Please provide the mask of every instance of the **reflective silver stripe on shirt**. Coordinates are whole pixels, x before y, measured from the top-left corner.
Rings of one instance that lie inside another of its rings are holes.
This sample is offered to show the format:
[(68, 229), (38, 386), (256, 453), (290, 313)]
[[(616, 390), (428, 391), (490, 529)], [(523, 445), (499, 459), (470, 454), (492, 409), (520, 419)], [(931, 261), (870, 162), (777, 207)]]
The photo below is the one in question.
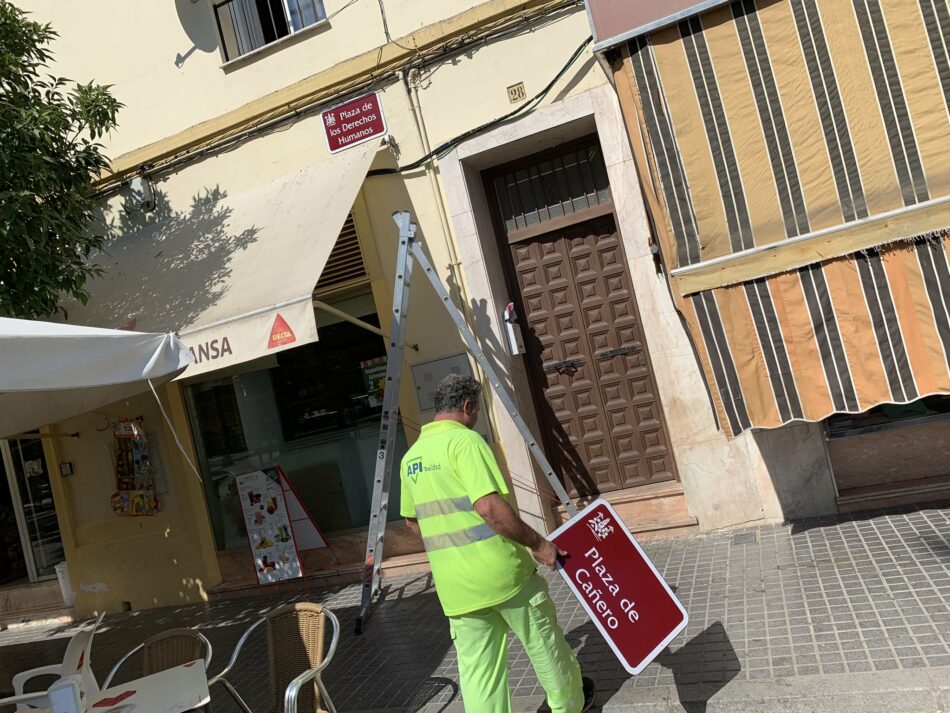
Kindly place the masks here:
[(445, 515), (462, 512), (470, 512), (475, 509), (468, 497), (460, 497), (432, 501), (416, 504), (415, 509), (416, 519), (420, 520), (434, 516)]
[(489, 539), (497, 535), (486, 522), (479, 525), (456, 531), (423, 537), (424, 545), (427, 552), (454, 547), (459, 547), (469, 544)]

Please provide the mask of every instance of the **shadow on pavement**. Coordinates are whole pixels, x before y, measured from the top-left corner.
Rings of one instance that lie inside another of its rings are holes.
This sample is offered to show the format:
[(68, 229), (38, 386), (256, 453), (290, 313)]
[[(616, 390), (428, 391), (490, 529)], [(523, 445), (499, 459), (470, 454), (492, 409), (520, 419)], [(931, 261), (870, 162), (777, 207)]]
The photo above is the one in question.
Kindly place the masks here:
[(679, 701), (687, 713), (705, 713), (709, 700), (738, 675), (741, 669), (740, 661), (721, 622), (715, 622), (673, 653), (668, 649), (656, 659), (660, 665), (672, 671)]
[[(721, 622), (716, 622), (675, 651), (667, 649), (653, 662), (672, 671), (679, 701), (687, 713), (705, 713), (708, 701), (739, 674), (741, 663)], [(577, 653), (584, 675), (593, 679), (597, 690), (596, 703), (598, 707), (605, 706), (632, 677), (621, 665), (594, 625), (590, 622), (572, 630), (567, 636), (569, 644), (581, 647)]]
[(944, 509), (950, 506), (950, 500), (942, 499), (935, 501), (896, 506), (886, 508), (833, 514), (812, 518), (795, 519), (788, 522), (792, 529), (792, 535), (802, 534), (816, 528), (833, 527), (849, 522), (862, 522), (888, 516), (913, 513), (924, 510)]
[[(424, 681), (416, 693), (405, 707), (406, 713), (415, 713), (432, 704), (436, 706), (436, 699), (441, 698), (441, 706), (435, 710), (434, 706), (431, 713), (441, 713), (459, 697), (459, 687), (457, 682), (445, 677), (435, 676)], [(447, 698), (445, 693), (449, 693)]]
[(630, 674), (623, 668), (593, 623), (588, 622), (565, 633), (568, 644), (577, 651), (577, 656), (583, 675), (592, 679), (596, 689), (595, 705), (601, 707), (613, 697), (624, 683), (631, 678)]

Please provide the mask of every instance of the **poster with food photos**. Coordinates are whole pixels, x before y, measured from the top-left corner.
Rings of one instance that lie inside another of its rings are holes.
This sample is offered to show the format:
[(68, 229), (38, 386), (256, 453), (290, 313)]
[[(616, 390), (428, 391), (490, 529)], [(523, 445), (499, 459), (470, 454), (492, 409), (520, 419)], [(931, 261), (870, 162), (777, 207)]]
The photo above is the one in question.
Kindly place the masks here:
[(245, 521), (249, 544), (259, 584), (266, 584), (304, 576), (281, 483), (282, 473), (279, 466), (237, 475), (236, 483)]

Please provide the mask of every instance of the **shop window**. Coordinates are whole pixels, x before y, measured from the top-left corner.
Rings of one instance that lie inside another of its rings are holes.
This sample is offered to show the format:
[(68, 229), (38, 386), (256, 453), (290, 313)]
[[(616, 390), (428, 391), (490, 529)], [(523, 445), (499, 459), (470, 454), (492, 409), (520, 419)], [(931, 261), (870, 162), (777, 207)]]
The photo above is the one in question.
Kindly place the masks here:
[[(385, 370), (386, 343), (381, 337), (348, 322), (319, 325), (319, 341), (242, 365), (211, 380), (186, 385), (186, 393), (211, 517), (219, 549), (230, 549), (247, 547), (243, 513), (237, 494), (235, 475), (280, 464), (318, 525), (327, 533), (365, 527), (369, 521), (381, 405), (380, 376)], [(394, 455), (398, 462), (409, 446), (400, 427)], [(389, 519), (398, 519), (398, 488), (392, 489)], [(364, 321), (379, 326), (375, 313), (359, 317)]]
[(4, 478), (0, 480), (0, 585), (27, 578), (27, 567), (15, 510), (14, 497)]
[(943, 419), (950, 419), (950, 395), (932, 395), (907, 404), (883, 404), (857, 414), (836, 414), (826, 419), (827, 437), (832, 439), (915, 425)]
[[(321, 329), (319, 342), (278, 354), (278, 367), (272, 373), (284, 440), (291, 441), (370, 423), (378, 425), (382, 402), (381, 394), (373, 393), (365, 375), (367, 370), (362, 366), (385, 356), (382, 341), (379, 336), (347, 322), (341, 322)], [(337, 345), (332, 349), (321, 348), (325, 342)], [(377, 322), (374, 314), (370, 323)]]
[(235, 392), (230, 382), (206, 384), (204, 388), (196, 388), (194, 395), (194, 406), (198, 422), (202, 427), (201, 437), (208, 456), (215, 457), (246, 450), (246, 445), (240, 419)]
[(321, 0), (224, 0), (213, 4), (213, 10), (220, 39), (223, 57), (226, 62), (248, 54), (277, 41), (326, 20), (326, 13)]
[(30, 582), (55, 577), (55, 566), (65, 558), (52, 492), (51, 484), (41, 438), (38, 434), (0, 443), (0, 447), (7, 476), (5, 485), (0, 481), (0, 583), (29, 576)]

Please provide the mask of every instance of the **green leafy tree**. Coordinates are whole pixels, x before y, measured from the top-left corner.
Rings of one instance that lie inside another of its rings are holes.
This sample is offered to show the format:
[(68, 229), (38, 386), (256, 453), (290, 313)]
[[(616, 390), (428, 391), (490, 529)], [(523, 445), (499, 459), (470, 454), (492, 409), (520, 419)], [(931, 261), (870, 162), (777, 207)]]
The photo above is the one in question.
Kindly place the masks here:
[(94, 250), (102, 245), (104, 236), (92, 229), (97, 203), (92, 192), (92, 179), (109, 165), (98, 140), (116, 125), (116, 115), (121, 106), (110, 94), (108, 85), (78, 84), (46, 73), (52, 55), (48, 47), (58, 34), (48, 25), (31, 20), (27, 14), (5, 0), (0, 0), (0, 315), (28, 318), (48, 317), (58, 311), (61, 299), (68, 294), (84, 303), (89, 298), (84, 286), (88, 278), (101, 272), (88, 261)]

